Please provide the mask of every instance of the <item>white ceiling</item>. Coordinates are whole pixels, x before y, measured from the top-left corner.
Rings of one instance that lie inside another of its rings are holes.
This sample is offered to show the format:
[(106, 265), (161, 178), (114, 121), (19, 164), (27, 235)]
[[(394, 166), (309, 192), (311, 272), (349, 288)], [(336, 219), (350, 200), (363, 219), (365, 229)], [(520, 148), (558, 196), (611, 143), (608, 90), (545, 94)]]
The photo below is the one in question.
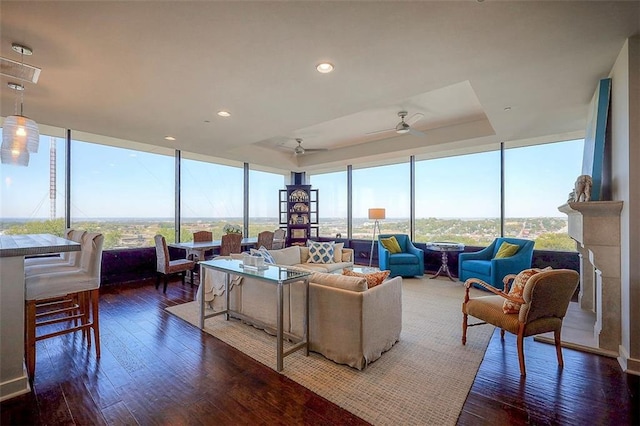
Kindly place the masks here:
[[(18, 61), (21, 57), (10, 49), (12, 41), (30, 46), (35, 54), (24, 61), (43, 69), (38, 84), (26, 84), (24, 112), (38, 123), (286, 170), (317, 170), (452, 149), (472, 149), (505, 141), (547, 140), (584, 134), (588, 107), (598, 80), (608, 74), (626, 38), (640, 32), (640, 1), (563, 1), (551, 2), (523, 1), (324, 2), (306, 1), (261, 2), (165, 1), (119, 2), (85, 1), (0, 1), (0, 55)], [(378, 132), (396, 126), (400, 109), (423, 116), (412, 126), (424, 132), (423, 136)], [(2, 116), (14, 114), (15, 93), (6, 87), (9, 78), (1, 76)], [(295, 157), (291, 154), (298, 136), (306, 148), (328, 148), (328, 151)], [(321, 61), (333, 62), (336, 71), (320, 75), (314, 66)], [(230, 110), (231, 118), (218, 118), (216, 111)], [(175, 142), (163, 140), (167, 134), (177, 137)]]

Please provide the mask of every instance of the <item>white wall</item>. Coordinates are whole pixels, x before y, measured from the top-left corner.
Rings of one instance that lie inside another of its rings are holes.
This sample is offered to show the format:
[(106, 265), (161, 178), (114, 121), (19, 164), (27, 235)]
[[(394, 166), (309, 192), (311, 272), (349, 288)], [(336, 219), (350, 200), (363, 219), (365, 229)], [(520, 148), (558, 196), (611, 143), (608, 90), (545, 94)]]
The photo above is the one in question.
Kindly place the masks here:
[(625, 371), (640, 375), (640, 166), (640, 34), (627, 40), (619, 55), (610, 74), (612, 81), (611, 111), (612, 145), (612, 199), (624, 201), (621, 217), (621, 289), (622, 307), (621, 314), (622, 331), (619, 361)]

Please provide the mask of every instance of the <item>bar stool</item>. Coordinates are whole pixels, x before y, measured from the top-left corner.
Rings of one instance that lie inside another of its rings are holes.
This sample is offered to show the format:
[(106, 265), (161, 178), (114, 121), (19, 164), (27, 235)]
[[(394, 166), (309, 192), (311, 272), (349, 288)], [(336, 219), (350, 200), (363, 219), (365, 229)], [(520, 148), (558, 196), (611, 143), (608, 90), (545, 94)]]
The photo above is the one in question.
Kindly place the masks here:
[[(33, 273), (25, 278), (25, 349), (27, 369), (30, 381), (34, 380), (37, 341), (81, 330), (87, 339), (87, 345), (91, 347), (91, 338), (90, 331), (93, 330), (95, 343), (96, 357), (100, 358), (99, 319), (99, 294), (102, 252), (104, 237), (98, 233), (85, 233), (82, 238), (79, 267), (69, 266), (63, 267), (55, 266), (53, 270), (48, 272), (43, 267), (38, 274)], [(67, 323), (68, 327), (38, 335), (35, 331), (38, 327)]]

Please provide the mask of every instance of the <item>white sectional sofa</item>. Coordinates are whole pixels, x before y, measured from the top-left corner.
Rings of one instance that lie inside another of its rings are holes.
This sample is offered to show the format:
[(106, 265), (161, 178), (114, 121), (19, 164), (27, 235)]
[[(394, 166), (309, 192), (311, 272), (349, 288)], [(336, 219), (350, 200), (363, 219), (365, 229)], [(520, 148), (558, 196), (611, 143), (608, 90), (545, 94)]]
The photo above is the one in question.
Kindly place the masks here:
[[(325, 264), (311, 264), (306, 262), (308, 248), (294, 246), (283, 249), (269, 251), (278, 265), (314, 271), (310, 278), (309, 291), (309, 334), (310, 350), (321, 354), (329, 359), (361, 370), (377, 359), (400, 339), (402, 320), (402, 277), (395, 277), (369, 289), (365, 278), (340, 275), (342, 268), (352, 266), (353, 250), (341, 248), (340, 262)], [(272, 284), (256, 279), (244, 277), (230, 290), (230, 304), (233, 309), (264, 324), (267, 331), (274, 332), (276, 323), (276, 292)], [(303, 311), (304, 295), (302, 283), (294, 283), (284, 288), (284, 331), (299, 336), (303, 335)], [(205, 283), (205, 298), (216, 310), (224, 308), (224, 297), (217, 297), (212, 300), (211, 283)]]

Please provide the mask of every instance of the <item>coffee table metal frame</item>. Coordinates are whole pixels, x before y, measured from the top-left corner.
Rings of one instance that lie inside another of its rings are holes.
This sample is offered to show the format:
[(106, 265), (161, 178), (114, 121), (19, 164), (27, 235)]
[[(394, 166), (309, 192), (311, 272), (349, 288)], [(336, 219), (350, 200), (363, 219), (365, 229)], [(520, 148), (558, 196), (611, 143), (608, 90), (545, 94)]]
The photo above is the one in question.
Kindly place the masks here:
[[(304, 348), (304, 354), (308, 357), (309, 349), (308, 339), (309, 333), (309, 278), (312, 273), (296, 270), (291, 270), (284, 267), (269, 265), (264, 269), (244, 267), (242, 261), (233, 259), (215, 259), (213, 260), (199, 262), (200, 267), (201, 285), (205, 282), (207, 269), (217, 270), (226, 273), (225, 286), (225, 309), (205, 315), (205, 299), (204, 294), (201, 295), (199, 327), (204, 330), (205, 319), (224, 314), (227, 321), (232, 313), (232, 316), (265, 329), (272, 329), (272, 327), (260, 321), (230, 309), (230, 299), (229, 294), (230, 274), (257, 279), (276, 285), (277, 297), (277, 323), (276, 327), (277, 347), (277, 372), (283, 371), (283, 359), (290, 354)], [(303, 337), (299, 337), (283, 331), (283, 286), (299, 281), (304, 283), (304, 292)], [(284, 336), (297, 343), (285, 351), (284, 346)]]

